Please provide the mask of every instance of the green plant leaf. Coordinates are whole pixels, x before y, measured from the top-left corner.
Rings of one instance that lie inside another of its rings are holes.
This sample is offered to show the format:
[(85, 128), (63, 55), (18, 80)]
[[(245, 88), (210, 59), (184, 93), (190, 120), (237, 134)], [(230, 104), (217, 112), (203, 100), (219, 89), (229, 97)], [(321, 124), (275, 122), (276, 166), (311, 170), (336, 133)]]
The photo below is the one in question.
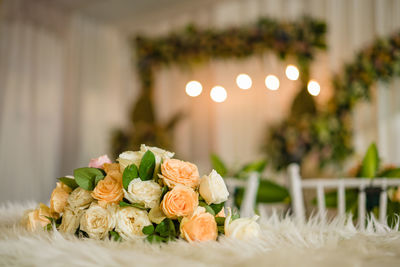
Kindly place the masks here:
[(120, 207), (132, 207), (144, 210), (147, 210), (143, 204), (135, 203), (129, 203), (122, 201), (120, 201), (119, 204)]
[(164, 196), (168, 191), (168, 187), (166, 186), (165, 185), (162, 189), (162, 191), (161, 195), (160, 200), (162, 200)]
[(132, 165), (127, 166), (124, 170), (122, 178), (123, 186), (125, 190), (129, 190), (128, 189), (129, 184), (133, 179), (138, 178), (139, 175), (137, 167), (135, 164), (130, 164)]
[(156, 162), (154, 154), (149, 150), (143, 155), (139, 168), (139, 175), (140, 179), (144, 181), (152, 179), (155, 167), (155, 162)]
[(73, 190), (77, 188), (78, 187), (80, 186), (76, 183), (75, 179), (67, 177), (60, 177), (62, 178), (58, 178), (58, 180), (69, 187)]
[(104, 177), (103, 173), (99, 170), (97, 168), (83, 167), (84, 168), (79, 168), (74, 170), (74, 175), (76, 183), (82, 188), (86, 190), (91, 191), (94, 189), (96, 176), (98, 180), (100, 176)]
[(209, 205), (213, 210), (215, 214), (217, 214), (221, 211), (224, 206), (224, 203), (226, 202), (223, 202), (219, 204), (211, 204)]
[(377, 177), (392, 178), (399, 178), (400, 176), (400, 168), (394, 168), (396, 169), (391, 169), (385, 170), (378, 174)]
[(216, 215), (213, 209), (206, 203), (202, 201), (200, 201), (199, 204), (199, 206), (203, 207), (207, 210), (205, 211), (213, 215), (214, 216)]
[(379, 168), (379, 158), (378, 151), (376, 146), (373, 142), (369, 147), (366, 153), (362, 162), (360, 176), (366, 178), (374, 178), (376, 175)]
[(166, 218), (161, 223), (156, 226), (155, 231), (155, 232), (160, 234), (160, 236), (164, 237), (168, 237), (169, 235), (169, 220), (170, 219)]
[(143, 234), (148, 235), (154, 234), (153, 233), (155, 229), (153, 225), (149, 225), (144, 227), (143, 228), (142, 230)]
[(227, 218), (223, 217), (215, 217), (215, 220), (218, 226), (224, 226), (225, 220)]
[(224, 226), (222, 225), (220, 226), (219, 224), (217, 227), (219, 235), (220, 234), (224, 234)]
[(254, 172), (262, 173), (267, 165), (267, 161), (265, 160), (261, 160), (257, 161), (250, 163), (246, 165), (242, 168), (241, 172), (247, 172), (245, 173)]
[(119, 234), (118, 232), (113, 231), (109, 231), (110, 239), (116, 241), (122, 241), (122, 239)]
[(228, 171), (226, 166), (223, 162), (221, 158), (215, 154), (211, 154), (210, 157), (212, 168), (216, 170), (215, 171), (223, 177), (227, 175)]
[(96, 187), (98, 183), (105, 178), (104, 175), (97, 175), (95, 178), (95, 185)]

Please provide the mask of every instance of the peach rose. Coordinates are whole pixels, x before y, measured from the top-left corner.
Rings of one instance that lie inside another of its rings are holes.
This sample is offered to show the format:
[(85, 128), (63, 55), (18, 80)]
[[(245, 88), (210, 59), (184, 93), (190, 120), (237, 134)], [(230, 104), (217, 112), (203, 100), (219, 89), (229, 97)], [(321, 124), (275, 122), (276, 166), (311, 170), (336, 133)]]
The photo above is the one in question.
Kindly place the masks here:
[(58, 181), (56, 187), (53, 191), (51, 195), (50, 202), (50, 208), (52, 212), (61, 213), (64, 211), (65, 206), (66, 206), (69, 195), (71, 193), (72, 189), (66, 185)]
[(161, 203), (161, 208), (164, 213), (168, 218), (172, 218), (174, 219), (178, 217), (182, 217), (191, 215), (198, 206), (198, 196), (196, 192), (192, 188), (181, 185), (178, 184), (170, 191), (165, 195)]
[(201, 241), (205, 241), (216, 240), (218, 235), (217, 224), (214, 218), (214, 216), (206, 212), (205, 208), (199, 206), (191, 217), (185, 217), (181, 222), (181, 234), (186, 240), (190, 242)]
[(40, 203), (38, 208), (34, 210), (27, 211), (24, 215), (21, 222), (23, 226), (25, 226), (27, 230), (32, 232), (38, 230), (38, 229), (42, 229), (50, 223), (50, 220), (46, 217), (56, 217), (51, 212), (49, 207), (42, 203)]
[(103, 168), (103, 165), (106, 163), (112, 163), (110, 159), (109, 159), (107, 155), (104, 155), (97, 158), (91, 159), (89, 164), (88, 167), (97, 168)]
[(122, 175), (119, 170), (119, 164), (104, 164), (104, 168), (107, 174), (105, 178), (99, 182), (95, 188), (92, 193), (92, 197), (97, 200), (100, 206), (105, 207), (109, 204), (113, 203), (117, 203), (122, 200), (124, 195), (122, 183)]
[(167, 186), (171, 188), (179, 184), (183, 185), (188, 187), (195, 188), (199, 185), (200, 181), (199, 173), (197, 166), (189, 162), (186, 162), (175, 159), (166, 159), (161, 166), (161, 175), (159, 175), (163, 180)]

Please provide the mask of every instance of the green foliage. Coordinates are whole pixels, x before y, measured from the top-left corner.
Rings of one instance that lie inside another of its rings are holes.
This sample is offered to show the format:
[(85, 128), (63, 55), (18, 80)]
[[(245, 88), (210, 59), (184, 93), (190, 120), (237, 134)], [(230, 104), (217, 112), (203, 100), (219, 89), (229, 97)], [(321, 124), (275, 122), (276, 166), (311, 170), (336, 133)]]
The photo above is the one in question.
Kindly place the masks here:
[(78, 187), (80, 186), (76, 183), (75, 179), (66, 177), (60, 177), (62, 178), (58, 178), (58, 180), (69, 187), (73, 190), (77, 188)]
[(144, 210), (146, 210), (145, 206), (143, 204), (137, 203), (128, 203), (124, 201), (120, 201), (119, 204), (120, 207), (132, 207)]
[(134, 179), (139, 177), (139, 174), (137, 166), (134, 164), (130, 164), (132, 165), (127, 166), (124, 170), (122, 178), (123, 186), (125, 190), (128, 190), (128, 187), (131, 181)]
[(143, 156), (139, 167), (139, 175), (140, 179), (144, 181), (148, 180), (152, 180), (156, 162), (156, 160), (154, 154), (149, 150), (147, 150)]
[(179, 235), (178, 231), (179, 227), (178, 222), (168, 218), (166, 218), (159, 224), (154, 227), (154, 225), (145, 226), (142, 230), (142, 232), (148, 237), (146, 237), (149, 242), (152, 243), (169, 242), (167, 241), (175, 240)]
[(96, 168), (84, 167), (83, 168), (79, 168), (74, 170), (74, 175), (76, 183), (82, 188), (86, 190), (91, 191), (93, 190), (95, 186), (95, 182), (104, 178), (104, 176), (103, 172)]
[(379, 167), (379, 157), (377, 148), (375, 144), (374, 143), (369, 146), (369, 147), (366, 153), (362, 162), (360, 176), (366, 178), (374, 178), (376, 175), (378, 171)]
[(224, 164), (222, 160), (219, 156), (215, 154), (211, 154), (210, 156), (212, 168), (217, 171), (217, 173), (221, 175), (223, 177), (227, 175), (228, 173), (228, 171), (225, 164)]
[(216, 214), (213, 208), (207, 204), (207, 203), (203, 201), (199, 201), (199, 206), (204, 207), (206, 211), (207, 212), (213, 215), (214, 217)]
[(109, 231), (109, 236), (110, 240), (112, 240), (117, 242), (122, 241), (122, 239), (119, 234), (118, 232), (114, 231)]

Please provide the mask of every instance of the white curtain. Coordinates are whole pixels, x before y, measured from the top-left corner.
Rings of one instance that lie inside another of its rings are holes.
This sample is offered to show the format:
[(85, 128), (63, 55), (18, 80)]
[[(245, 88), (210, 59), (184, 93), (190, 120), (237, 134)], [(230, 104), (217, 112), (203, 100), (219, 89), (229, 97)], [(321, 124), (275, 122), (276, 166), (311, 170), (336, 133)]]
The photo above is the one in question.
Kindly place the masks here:
[(1, 1), (0, 41), (0, 202), (16, 200), (28, 200), (47, 201), (57, 178), (71, 173), (74, 168), (87, 165), (90, 158), (106, 153), (109, 149), (111, 129), (125, 125), (127, 110), (135, 91), (132, 85), (130, 50), (127, 40), (117, 31), (94, 20), (75, 13), (70, 13), (53, 5), (51, 1), (10, 1)]

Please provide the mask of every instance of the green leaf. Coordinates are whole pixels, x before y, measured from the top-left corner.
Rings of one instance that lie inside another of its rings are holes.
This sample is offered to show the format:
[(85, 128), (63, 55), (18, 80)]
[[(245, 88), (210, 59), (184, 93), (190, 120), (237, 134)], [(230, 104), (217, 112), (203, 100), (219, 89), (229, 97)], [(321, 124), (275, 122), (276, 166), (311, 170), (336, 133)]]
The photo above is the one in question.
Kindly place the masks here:
[(218, 226), (224, 226), (225, 220), (227, 218), (223, 217), (215, 217), (215, 220)]
[(218, 232), (220, 234), (224, 234), (224, 226), (223, 225), (219, 226), (221, 225), (217, 226)]
[(97, 175), (95, 178), (95, 185), (96, 187), (98, 183), (105, 178), (104, 175), (99, 176), (101, 175)]
[(154, 234), (150, 234), (152, 235), (148, 235), (146, 239), (151, 243), (157, 243), (166, 242), (170, 239), (167, 237), (161, 237), (161, 236)]
[(58, 180), (69, 187), (73, 190), (77, 188), (78, 187), (80, 186), (76, 183), (75, 179), (66, 177), (60, 177), (62, 178), (58, 178)]
[(375, 177), (379, 168), (379, 157), (376, 145), (373, 142), (369, 147), (366, 153), (362, 162), (361, 171), (359, 176), (367, 178), (371, 178)]
[(242, 172), (255, 172), (262, 173), (267, 165), (267, 161), (265, 160), (259, 160), (261, 161), (256, 161), (249, 164), (245, 165), (241, 171)]
[(119, 234), (118, 232), (113, 231), (109, 231), (110, 239), (116, 241), (122, 241), (122, 239)]
[(226, 166), (223, 162), (220, 157), (215, 154), (211, 154), (210, 157), (212, 168), (216, 170), (218, 174), (219, 174), (223, 177), (227, 175), (228, 171)]
[(84, 168), (79, 168), (74, 170), (74, 175), (76, 183), (82, 188), (86, 190), (91, 191), (94, 189), (96, 177), (99, 177), (97, 178), (98, 180), (100, 176), (104, 177), (103, 173), (99, 170), (97, 168), (83, 167)]
[(164, 196), (168, 191), (168, 186), (164, 186), (162, 189), (160, 200), (162, 200)]
[(400, 168), (396, 168), (394, 169), (390, 169), (382, 171), (381, 173), (377, 175), (377, 177), (392, 178), (399, 178), (400, 176)]
[(148, 235), (154, 234), (153, 233), (155, 229), (153, 225), (152, 224), (144, 227), (143, 228), (142, 230), (143, 234)]
[(120, 201), (119, 204), (120, 207), (132, 207), (144, 210), (147, 210), (143, 204), (135, 203), (127, 203), (123, 201)]
[(224, 203), (226, 202), (223, 202), (219, 204), (211, 204), (209, 205), (213, 210), (215, 214), (217, 214), (221, 211), (224, 206)]
[(134, 179), (139, 177), (137, 166), (134, 164), (130, 164), (132, 165), (127, 166), (124, 170), (122, 178), (123, 186), (125, 190), (128, 190), (129, 183)]
[(152, 179), (155, 167), (155, 162), (156, 162), (154, 154), (149, 150), (143, 155), (139, 168), (139, 175), (140, 179), (144, 181)]
[(208, 205), (204, 202), (202, 201), (200, 201), (199, 204), (199, 206), (204, 207), (208, 213), (212, 214), (214, 216), (216, 215), (213, 209)]

